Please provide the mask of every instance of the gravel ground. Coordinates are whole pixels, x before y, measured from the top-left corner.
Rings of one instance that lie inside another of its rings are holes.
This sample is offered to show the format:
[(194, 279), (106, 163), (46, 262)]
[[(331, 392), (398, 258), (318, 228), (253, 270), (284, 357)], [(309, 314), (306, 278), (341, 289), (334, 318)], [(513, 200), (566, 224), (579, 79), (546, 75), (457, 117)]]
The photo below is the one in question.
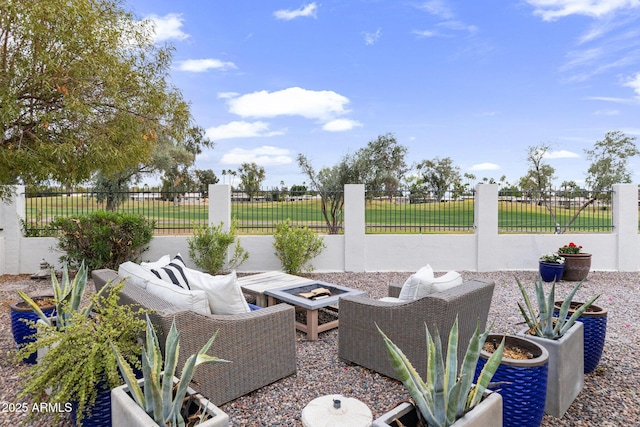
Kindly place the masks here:
[[(640, 425), (640, 410), (637, 403), (640, 391), (640, 364), (638, 357), (640, 295), (638, 291), (639, 273), (591, 272), (575, 298), (583, 301), (594, 294), (602, 294), (597, 304), (609, 311), (606, 345), (600, 365), (593, 373), (586, 375), (584, 389), (561, 419), (545, 416), (541, 426), (625, 426)], [(230, 417), (234, 426), (301, 426), (301, 412), (305, 405), (314, 398), (328, 394), (338, 394), (359, 399), (370, 407), (375, 418), (408, 397), (401, 384), (364, 368), (343, 362), (337, 356), (337, 329), (320, 334), (320, 340), (313, 342), (307, 341), (301, 333), (297, 332), (297, 374), (284, 379), (226, 404), (221, 407)], [(17, 375), (25, 366), (13, 363), (14, 343), (11, 335), (8, 304), (17, 298), (15, 289), (24, 289), (28, 292), (45, 291), (51, 289), (49, 281), (35, 282), (24, 276), (1, 276), (0, 281), (0, 336), (0, 401), (3, 405), (0, 414), (0, 426), (14, 426), (24, 419), (25, 414), (8, 412), (5, 402), (14, 402), (20, 386)], [(513, 272), (462, 272), (464, 279), (481, 278), (494, 280), (496, 285), (488, 321), (494, 323), (493, 332), (514, 333), (523, 327), (516, 303), (521, 298), (514, 277), (530, 285), (538, 273), (517, 271)], [(309, 275), (314, 278), (367, 291), (373, 299), (385, 296), (388, 284), (404, 281), (408, 273), (389, 272), (385, 273), (321, 273)], [(560, 300), (574, 286), (573, 282), (561, 282), (556, 289)], [(67, 425), (40, 419), (36, 425), (47, 426)]]

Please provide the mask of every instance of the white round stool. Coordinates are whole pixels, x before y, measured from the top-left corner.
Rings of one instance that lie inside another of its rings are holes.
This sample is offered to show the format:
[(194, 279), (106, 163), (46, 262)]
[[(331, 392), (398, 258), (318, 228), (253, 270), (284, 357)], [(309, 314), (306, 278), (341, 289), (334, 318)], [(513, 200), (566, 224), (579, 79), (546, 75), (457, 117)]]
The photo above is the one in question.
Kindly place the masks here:
[(370, 427), (372, 423), (373, 417), (371, 410), (362, 402), (354, 398), (350, 398), (339, 395), (325, 395), (317, 398), (311, 401), (302, 411), (302, 423), (304, 427)]

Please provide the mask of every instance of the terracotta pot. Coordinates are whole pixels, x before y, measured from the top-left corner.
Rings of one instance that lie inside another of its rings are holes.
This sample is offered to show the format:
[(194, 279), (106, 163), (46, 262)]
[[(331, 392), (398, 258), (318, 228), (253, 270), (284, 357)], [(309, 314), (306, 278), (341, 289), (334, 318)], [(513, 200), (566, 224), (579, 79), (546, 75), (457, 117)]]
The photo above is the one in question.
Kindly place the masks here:
[(585, 279), (590, 271), (591, 263), (591, 254), (586, 253), (570, 254), (563, 253), (559, 254), (565, 259), (565, 265), (562, 279), (566, 281), (581, 281)]

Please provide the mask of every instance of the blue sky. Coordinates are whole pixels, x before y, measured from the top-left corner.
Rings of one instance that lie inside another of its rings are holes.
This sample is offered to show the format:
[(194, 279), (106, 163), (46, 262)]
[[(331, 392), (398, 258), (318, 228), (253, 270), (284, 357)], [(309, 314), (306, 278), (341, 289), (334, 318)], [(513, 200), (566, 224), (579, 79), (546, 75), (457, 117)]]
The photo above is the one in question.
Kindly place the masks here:
[[(254, 161), (266, 169), (266, 186), (301, 184), (305, 180), (295, 160), (298, 153), (306, 154), (316, 169), (332, 165), (383, 134), (393, 133), (399, 142), (408, 147), (409, 164), (437, 157), (451, 157), (462, 172), (497, 179), (504, 175), (513, 184), (526, 173), (527, 147), (545, 142), (551, 146), (548, 161), (556, 170), (557, 182), (575, 180), (582, 185), (588, 165), (584, 152), (609, 131), (620, 130), (630, 136), (640, 136), (640, 0), (526, 0), (500, 1), (436, 0), (272, 1), (225, 0), (207, 1), (129, 0), (128, 5), (138, 17), (154, 20), (157, 43), (170, 42), (175, 48), (171, 79), (191, 104), (193, 116), (216, 144), (197, 158), (196, 167), (213, 170), (222, 179), (222, 169), (237, 169), (241, 163)], [(640, 160), (634, 159), (631, 165), (640, 172)]]

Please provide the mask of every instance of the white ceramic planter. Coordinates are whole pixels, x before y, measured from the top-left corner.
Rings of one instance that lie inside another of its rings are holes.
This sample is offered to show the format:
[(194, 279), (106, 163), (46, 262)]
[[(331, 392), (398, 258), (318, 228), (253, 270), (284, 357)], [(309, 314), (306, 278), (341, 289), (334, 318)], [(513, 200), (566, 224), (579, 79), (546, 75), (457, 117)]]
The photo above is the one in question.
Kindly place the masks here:
[[(128, 386), (124, 385), (111, 390), (111, 402), (112, 426), (144, 427), (156, 427), (159, 425), (128, 395)], [(230, 425), (228, 415), (212, 403), (196, 393), (193, 389), (189, 387), (186, 392), (191, 395), (196, 395), (197, 399), (203, 407), (206, 406), (208, 413), (213, 417), (198, 425), (200, 427), (226, 427)], [(141, 379), (137, 382), (142, 386), (143, 380)], [(178, 378), (174, 377), (174, 382), (178, 381)]]
[[(484, 400), (477, 406), (455, 422), (451, 427), (502, 427), (503, 423), (502, 404), (502, 398), (499, 393), (488, 392)], [(412, 404), (405, 402), (378, 418), (373, 422), (372, 427), (388, 427), (398, 425), (392, 420), (400, 419), (406, 427), (412, 427), (411, 420), (411, 413), (417, 410)], [(404, 417), (410, 418), (408, 419), (401, 419)]]
[(516, 334), (531, 340), (544, 347), (549, 353), (547, 392), (545, 404), (545, 413), (560, 419), (584, 387), (584, 341), (583, 326), (582, 322), (576, 322), (563, 337), (557, 340), (548, 339), (526, 334), (528, 327)]

